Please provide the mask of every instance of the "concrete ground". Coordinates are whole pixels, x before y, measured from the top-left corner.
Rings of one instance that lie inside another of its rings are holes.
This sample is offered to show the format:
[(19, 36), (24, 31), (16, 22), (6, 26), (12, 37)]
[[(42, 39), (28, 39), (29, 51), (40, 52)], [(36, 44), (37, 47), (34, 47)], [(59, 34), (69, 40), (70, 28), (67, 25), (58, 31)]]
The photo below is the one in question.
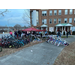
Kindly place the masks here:
[[(45, 43), (42, 43), (29, 47), (17, 52), (6, 56), (0, 57), (0, 65), (53, 65), (55, 60), (60, 53), (63, 49), (65, 46), (59, 46), (59, 47), (52, 45), (54, 44), (43, 42)], [(71, 38), (66, 38), (66, 40), (70, 43), (74, 41), (75, 41), (75, 36)]]
[(0, 65), (49, 65), (47, 64), (52, 65), (57, 57), (64, 47), (65, 46), (62, 46), (58, 47), (53, 45), (49, 43), (43, 42), (45, 43), (42, 43), (29, 47), (17, 52), (10, 55), (5, 56), (0, 58)]

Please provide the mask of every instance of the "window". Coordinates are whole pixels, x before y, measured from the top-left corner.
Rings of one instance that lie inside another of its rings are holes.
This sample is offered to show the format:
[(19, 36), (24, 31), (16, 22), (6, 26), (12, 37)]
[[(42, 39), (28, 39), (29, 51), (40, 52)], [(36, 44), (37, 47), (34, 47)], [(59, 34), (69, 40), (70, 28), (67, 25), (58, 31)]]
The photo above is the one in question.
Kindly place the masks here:
[(61, 15), (61, 11), (60, 9), (58, 15)]
[(64, 23), (67, 23), (67, 18), (65, 18), (64, 21)]
[(52, 23), (52, 19), (51, 18), (49, 23), (51, 24)]
[(70, 9), (70, 13), (68, 14), (72, 14), (73, 13), (73, 9)]
[(58, 22), (59, 23), (61, 23), (61, 19), (59, 17)]
[(50, 10), (49, 14), (50, 12), (50, 17), (52, 14), (52, 10)]
[(57, 15), (57, 10), (54, 10), (54, 15)]
[(74, 10), (74, 15), (75, 13), (75, 8)]
[(69, 14), (68, 13), (68, 9), (65, 10), (65, 15)]
[(47, 11), (42, 11), (42, 16), (46, 16), (47, 15)]
[(69, 23), (72, 23), (72, 18), (69, 18)]
[(42, 21), (42, 24), (44, 24), (44, 18)]
[(36, 23), (39, 24), (39, 22)]
[(75, 17), (74, 19), (74, 24), (75, 22)]
[(54, 25), (56, 23), (56, 19), (54, 19)]
[(47, 24), (47, 19), (42, 19), (42, 24)]

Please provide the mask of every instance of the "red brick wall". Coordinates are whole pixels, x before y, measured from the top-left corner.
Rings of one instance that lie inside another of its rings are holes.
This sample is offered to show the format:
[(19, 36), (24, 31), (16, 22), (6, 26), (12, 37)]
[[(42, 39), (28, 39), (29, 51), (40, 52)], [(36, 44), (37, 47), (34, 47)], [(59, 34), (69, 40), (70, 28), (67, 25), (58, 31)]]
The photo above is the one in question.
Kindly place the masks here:
[[(45, 10), (37, 9), (31, 9), (30, 11), (36, 10), (39, 11), (39, 24), (35, 27), (40, 27), (42, 24), (42, 19), (47, 19), (47, 23), (48, 27), (53, 27), (58, 24), (58, 17), (59, 18), (61, 18), (61, 23), (64, 23), (64, 18), (67, 18), (67, 23), (69, 23), (69, 18), (72, 18), (72, 23), (70, 23), (74, 26), (75, 26), (74, 19), (75, 18), (74, 9), (73, 10), (73, 14), (71, 16), (69, 13), (70, 8), (69, 10), (68, 8), (68, 15), (65, 15), (65, 9), (52, 9), (46, 10), (47, 12), (47, 16), (42, 16), (42, 11), (43, 11)], [(58, 15), (58, 10), (62, 10), (62, 11), (61, 15)], [(57, 23), (55, 25), (54, 22), (54, 18), (56, 18), (57, 19)], [(52, 16), (49, 16), (49, 11), (52, 10)], [(57, 10), (57, 15), (54, 15), (54, 10)], [(52, 19), (52, 24), (49, 24), (49, 19)]]

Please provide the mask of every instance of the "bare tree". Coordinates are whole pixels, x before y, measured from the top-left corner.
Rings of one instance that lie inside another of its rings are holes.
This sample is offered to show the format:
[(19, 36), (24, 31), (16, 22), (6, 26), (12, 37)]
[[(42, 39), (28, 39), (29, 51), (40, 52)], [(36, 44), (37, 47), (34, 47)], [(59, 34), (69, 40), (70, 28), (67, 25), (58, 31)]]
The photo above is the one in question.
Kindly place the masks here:
[(13, 27), (18, 30), (21, 28), (21, 25), (17, 24)]
[(31, 26), (30, 23), (31, 25), (30, 20), (30, 9), (26, 9), (25, 11), (24, 9), (23, 17), (22, 17), (24, 22), (27, 23), (29, 27)]
[(0, 11), (0, 15), (3, 16), (4, 16), (5, 13), (8, 12), (8, 9), (3, 10), (5, 11)]

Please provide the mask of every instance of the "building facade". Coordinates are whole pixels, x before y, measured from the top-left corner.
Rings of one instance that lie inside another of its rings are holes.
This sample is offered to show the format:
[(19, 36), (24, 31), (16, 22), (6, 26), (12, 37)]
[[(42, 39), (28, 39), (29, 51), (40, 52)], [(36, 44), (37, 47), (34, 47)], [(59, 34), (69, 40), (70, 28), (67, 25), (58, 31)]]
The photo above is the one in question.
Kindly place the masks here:
[[(59, 29), (63, 32), (64, 31), (70, 31), (70, 30), (74, 31), (75, 29), (75, 9), (30, 9), (30, 17), (31, 21), (30, 19), (31, 23), (31, 26), (35, 27), (42, 30), (45, 29), (48, 31), (53, 31), (57, 32)], [(59, 26), (56, 25), (60, 24), (59, 25)]]

